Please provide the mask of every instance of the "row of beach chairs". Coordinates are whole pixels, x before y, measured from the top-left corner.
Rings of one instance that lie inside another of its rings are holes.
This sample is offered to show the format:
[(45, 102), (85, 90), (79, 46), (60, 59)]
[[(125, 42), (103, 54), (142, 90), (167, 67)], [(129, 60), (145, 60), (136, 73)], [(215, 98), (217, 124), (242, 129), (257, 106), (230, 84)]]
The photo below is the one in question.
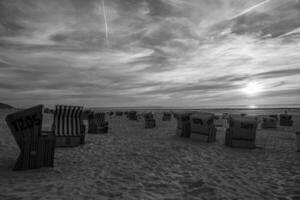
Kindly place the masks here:
[[(84, 144), (86, 128), (83, 121), (84, 118), (88, 120), (88, 133), (107, 133), (109, 124), (105, 119), (105, 114), (120, 116), (126, 115), (129, 120), (137, 120), (141, 115), (144, 119), (146, 128), (154, 128), (156, 125), (154, 113), (150, 112), (138, 115), (136, 111), (121, 112), (121, 111), (105, 113), (94, 113), (93, 111), (83, 110), (83, 107), (77, 106), (69, 106), (57, 105), (53, 111), (49, 110), (45, 113), (53, 114), (53, 123), (50, 128), (46, 129), (43, 123), (44, 111), (43, 104), (7, 115), (6, 120), (8, 126), (20, 150), (20, 154), (14, 167), (14, 170), (33, 169), (43, 167), (53, 167), (55, 147), (74, 147)], [(216, 141), (216, 120), (225, 121), (228, 126), (226, 130), (225, 144), (232, 147), (255, 148), (256, 131), (258, 124), (258, 118), (236, 115), (224, 115), (216, 117), (214, 114), (197, 112), (187, 113), (183, 113), (163, 112), (162, 121), (170, 121), (173, 115), (177, 120), (177, 129), (176, 134), (182, 137), (189, 137), (193, 134), (197, 134), (203, 140), (207, 142), (212, 142)], [(280, 125), (289, 126), (293, 124), (291, 115), (280, 115)], [(263, 118), (263, 122), (267, 128), (273, 127), (276, 117), (271, 116)], [(300, 136), (300, 132), (296, 137)]]
[[(39, 105), (7, 115), (6, 122), (20, 150), (20, 153), (13, 170), (33, 169), (43, 167), (53, 167), (55, 147), (74, 147), (84, 144), (86, 128), (82, 119), (88, 119), (88, 128), (87, 132), (92, 134), (103, 133), (107, 133), (109, 124), (105, 119), (105, 113), (95, 113), (89, 110), (84, 111), (82, 106), (71, 106), (57, 105), (54, 110), (46, 108), (45, 110), (43, 105)], [(144, 113), (145, 124), (145, 128), (152, 128), (156, 125), (153, 113)], [(53, 123), (51, 127), (45, 127), (43, 120), (44, 114), (53, 114)], [(130, 111), (125, 113), (130, 120), (137, 120), (138, 116), (136, 111)], [(122, 116), (123, 112), (117, 112), (116, 111), (116, 116)], [(110, 116), (114, 114), (113, 112), (107, 112)], [(167, 113), (168, 117), (170, 117), (171, 113)]]
[[(177, 129), (176, 134), (181, 137), (190, 137), (192, 133), (199, 135), (201, 140), (208, 142), (212, 142), (216, 141), (216, 128), (220, 125), (226, 129), (225, 140), (225, 145), (232, 147), (245, 148), (255, 148), (256, 131), (260, 122), (259, 118), (257, 117), (242, 115), (230, 115), (216, 116), (211, 113), (192, 112), (188, 113), (175, 113), (174, 115), (177, 120)], [(277, 118), (274, 116), (270, 116), (268, 117), (263, 117), (261, 126), (264, 128), (277, 128)], [(280, 121), (280, 126), (292, 126), (293, 124), (292, 115), (284, 114), (279, 115)], [(298, 136), (300, 133), (297, 133), (297, 138)], [(214, 123), (217, 122), (217, 125)]]
[[(50, 112), (53, 116), (53, 124), (51, 128), (46, 131), (43, 122), (43, 105), (39, 105), (37, 106), (20, 111), (7, 115), (6, 120), (8, 126), (20, 150), (20, 154), (14, 167), (14, 170), (32, 169), (47, 166), (53, 166), (55, 147), (72, 147), (84, 144), (85, 138), (85, 127), (83, 121), (83, 107), (77, 106), (68, 106), (56, 105), (54, 112)], [(90, 113), (88, 117), (89, 121), (89, 128), (88, 133), (107, 133), (108, 129), (108, 122), (105, 121), (105, 113)]]

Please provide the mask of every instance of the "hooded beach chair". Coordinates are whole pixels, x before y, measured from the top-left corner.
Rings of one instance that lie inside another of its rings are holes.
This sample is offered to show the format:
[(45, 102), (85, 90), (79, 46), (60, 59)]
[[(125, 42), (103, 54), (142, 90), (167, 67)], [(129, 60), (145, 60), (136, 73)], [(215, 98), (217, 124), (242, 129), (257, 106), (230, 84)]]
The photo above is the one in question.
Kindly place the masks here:
[(77, 106), (70, 106), (56, 105), (55, 109), (53, 126), (54, 132), (55, 137), (56, 135), (56, 146), (59, 147), (72, 147), (84, 144), (85, 136), (85, 127), (83, 123), (83, 107)]
[(293, 126), (293, 124), (292, 115), (284, 114), (280, 114), (280, 126), (289, 126), (289, 127)]
[(226, 131), (225, 142), (226, 145), (231, 147), (246, 148), (255, 148), (256, 130), (257, 130), (258, 120), (257, 120), (253, 117), (229, 117), (229, 127)]
[(43, 122), (43, 105), (40, 105), (20, 111), (7, 115), (6, 120), (8, 126), (20, 150), (20, 154), (14, 167), (14, 170), (19, 170), (34, 169), (42, 167), (53, 167), (54, 162), (55, 142), (55, 138), (52, 131), (46, 131), (48, 132), (42, 130)]
[(103, 133), (107, 133), (108, 131), (108, 127), (109, 123), (105, 121), (105, 113), (95, 113), (91, 114), (90, 114), (88, 118), (88, 133), (94, 133), (92, 134)]
[(173, 115), (169, 112), (164, 112), (163, 114), (162, 121), (170, 121), (172, 116)]
[(277, 119), (273, 117), (263, 117), (262, 119), (261, 128), (264, 129), (271, 129), (269, 128), (273, 129), (277, 127)]
[(177, 135), (181, 137), (186, 137), (186, 138), (190, 137), (191, 132), (190, 119), (190, 113), (175, 113), (174, 115), (177, 121), (177, 126), (176, 135)]
[(123, 116), (123, 112), (119, 111), (117, 111), (116, 114), (116, 116)]
[(216, 131), (217, 131), (214, 124), (214, 114), (208, 113), (196, 113), (191, 115), (190, 116), (190, 129), (192, 134), (196, 134), (199, 135), (201, 140), (208, 142), (212, 142), (216, 141)]
[(145, 113), (144, 116), (145, 124), (145, 128), (155, 128), (156, 124), (156, 122), (154, 118), (154, 116), (152, 112), (148, 113)]
[(137, 119), (137, 112), (135, 111), (129, 111), (127, 115), (128, 119), (131, 120), (136, 121)]

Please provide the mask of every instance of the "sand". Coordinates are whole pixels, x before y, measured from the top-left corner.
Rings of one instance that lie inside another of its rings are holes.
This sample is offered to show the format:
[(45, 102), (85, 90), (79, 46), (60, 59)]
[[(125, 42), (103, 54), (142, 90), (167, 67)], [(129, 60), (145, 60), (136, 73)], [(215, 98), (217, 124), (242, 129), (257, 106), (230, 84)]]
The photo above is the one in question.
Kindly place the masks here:
[(136, 122), (127, 120), (124, 116), (109, 118), (109, 134), (99, 135), (86, 134), (86, 145), (74, 148), (57, 148), (55, 154), (55, 167), (23, 171), (12, 171), (15, 162), (19, 151), (13, 138), (4, 121), (5, 115), (13, 111), (2, 110), (0, 116), (0, 200), (13, 199), (120, 199), (163, 199), (168, 200), (187, 199), (276, 199), (280, 200), (289, 199), (293, 200), (300, 199), (300, 153), (295, 152), (295, 134), (282, 128), (278, 130), (259, 130), (257, 134), (257, 144), (260, 148), (251, 150), (247, 149), (233, 149), (224, 145), (224, 129), (218, 127), (217, 142), (209, 144), (199, 141), (197, 137), (186, 139), (175, 136), (176, 121), (161, 122), (161, 114), (156, 113), (157, 125), (156, 129), (144, 129), (144, 122), (140, 120)]

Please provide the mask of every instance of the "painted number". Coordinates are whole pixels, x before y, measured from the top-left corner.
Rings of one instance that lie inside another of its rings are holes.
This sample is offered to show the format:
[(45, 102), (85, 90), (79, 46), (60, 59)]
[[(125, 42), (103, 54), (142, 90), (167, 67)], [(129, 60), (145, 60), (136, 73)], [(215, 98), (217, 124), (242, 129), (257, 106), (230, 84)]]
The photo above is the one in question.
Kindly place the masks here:
[(41, 123), (41, 119), (36, 115), (38, 114), (34, 114), (29, 116), (28, 116), (14, 120), (12, 123), (13, 126), (16, 131), (24, 131), (31, 128), (35, 126), (40, 126), (42, 122)]

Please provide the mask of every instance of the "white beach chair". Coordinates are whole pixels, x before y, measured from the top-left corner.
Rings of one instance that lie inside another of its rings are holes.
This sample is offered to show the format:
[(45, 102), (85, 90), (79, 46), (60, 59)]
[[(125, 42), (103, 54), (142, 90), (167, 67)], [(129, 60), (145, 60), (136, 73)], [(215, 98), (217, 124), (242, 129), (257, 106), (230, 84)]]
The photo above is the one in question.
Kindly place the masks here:
[(68, 106), (56, 105), (55, 109), (53, 126), (54, 132), (55, 137), (56, 135), (56, 146), (59, 147), (68, 147), (77, 146), (81, 144), (84, 144), (85, 134), (85, 126), (84, 128), (82, 113), (83, 115), (83, 107), (77, 106)]

